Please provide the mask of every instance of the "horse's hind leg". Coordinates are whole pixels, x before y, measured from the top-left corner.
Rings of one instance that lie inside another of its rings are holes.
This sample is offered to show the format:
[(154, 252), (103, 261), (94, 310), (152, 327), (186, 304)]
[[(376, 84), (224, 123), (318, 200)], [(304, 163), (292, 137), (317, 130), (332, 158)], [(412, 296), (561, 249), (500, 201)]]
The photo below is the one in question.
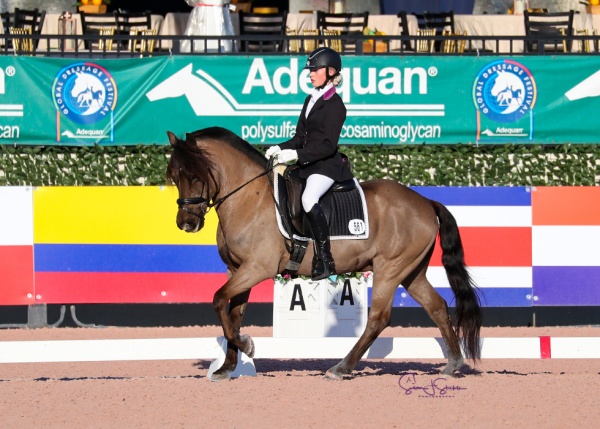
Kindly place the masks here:
[(378, 336), (389, 324), (394, 294), (399, 282), (396, 278), (386, 278), (382, 271), (378, 271), (374, 278), (374, 285), (369, 314), (365, 330), (355, 345), (345, 358), (326, 372), (325, 378), (331, 380), (342, 380), (344, 375), (350, 374), (354, 369), (364, 354), (373, 343)]
[(443, 339), (446, 345), (448, 353), (448, 362), (446, 366), (442, 371), (443, 374), (453, 376), (455, 371), (464, 365), (464, 361), (457, 336), (452, 326), (446, 302), (433, 287), (426, 278), (425, 269), (423, 269), (412, 279), (403, 283), (410, 296), (422, 306), (430, 317), (436, 324), (440, 330)]

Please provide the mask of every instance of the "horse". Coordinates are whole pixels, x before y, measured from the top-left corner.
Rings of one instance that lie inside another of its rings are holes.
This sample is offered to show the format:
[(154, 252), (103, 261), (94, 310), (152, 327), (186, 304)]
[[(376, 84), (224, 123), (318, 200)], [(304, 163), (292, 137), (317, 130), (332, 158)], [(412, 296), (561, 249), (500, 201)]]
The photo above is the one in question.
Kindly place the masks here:
[(522, 103), (522, 89), (513, 90), (512, 85), (503, 90), (498, 93), (497, 100), (497, 104), (500, 106), (508, 106), (515, 105), (520, 106)]
[[(71, 96), (76, 98), (77, 104), (80, 108), (88, 108), (86, 114), (95, 113), (98, 109), (102, 107), (104, 100), (104, 90), (102, 85), (98, 78), (94, 76), (80, 72), (76, 72), (77, 76), (73, 87), (71, 90)], [(98, 87), (100, 89), (94, 89)]]
[[(360, 183), (367, 203), (370, 235), (366, 240), (332, 240), (331, 247), (338, 273), (373, 271), (373, 279), (371, 305), (365, 330), (349, 353), (337, 364), (325, 372), (324, 379), (339, 380), (350, 375), (366, 351), (389, 323), (395, 291), (401, 284), (424, 309), (439, 328), (447, 350), (447, 363), (441, 373), (453, 377), (465, 365), (461, 344), (467, 358), (477, 362), (480, 358), (480, 332), (482, 316), (477, 287), (472, 280), (465, 264), (463, 247), (455, 218), (443, 204), (426, 198), (409, 188), (391, 180), (373, 180)], [(256, 148), (231, 131), (220, 127), (209, 127), (187, 134), (183, 140), (168, 130), (171, 153), (166, 172), (167, 181), (178, 188), (176, 224), (182, 231), (193, 233), (202, 229), (206, 212), (214, 207), (218, 215), (217, 241), (218, 253), (227, 267), (228, 279), (215, 293), (212, 304), (222, 326), (228, 344), (224, 363), (211, 376), (211, 381), (228, 380), (237, 365), (238, 349), (250, 357), (254, 357), (255, 347), (251, 336), (239, 332), (252, 287), (283, 272), (290, 257), (286, 240), (278, 229), (269, 162)], [(426, 273), (439, 232), (442, 260), (456, 303), (454, 322), (450, 317), (447, 304), (426, 278)], [(296, 274), (310, 275), (313, 250), (309, 247)]]
[(89, 88), (81, 93), (77, 96), (77, 102), (79, 107), (91, 107), (95, 104), (96, 106), (101, 107), (103, 103), (103, 98), (102, 89), (94, 91), (93, 89)]
[(490, 92), (492, 96), (496, 97), (497, 106), (508, 107), (502, 112), (505, 114), (511, 113), (517, 110), (522, 105), (523, 101), (521, 94), (524, 92), (524, 86), (520, 79), (514, 74), (504, 71), (499, 71)]

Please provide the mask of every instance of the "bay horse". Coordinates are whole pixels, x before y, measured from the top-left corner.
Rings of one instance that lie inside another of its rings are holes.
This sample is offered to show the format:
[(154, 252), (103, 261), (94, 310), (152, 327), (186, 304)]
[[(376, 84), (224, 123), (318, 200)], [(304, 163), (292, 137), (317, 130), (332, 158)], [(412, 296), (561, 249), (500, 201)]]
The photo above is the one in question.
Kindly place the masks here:
[[(338, 363), (325, 372), (325, 379), (340, 380), (352, 372), (366, 351), (389, 323), (395, 291), (400, 284), (424, 309), (439, 328), (447, 349), (448, 362), (441, 373), (451, 376), (464, 365), (461, 342), (466, 356), (476, 362), (480, 357), (480, 330), (482, 319), (477, 287), (472, 281), (465, 265), (463, 248), (456, 220), (445, 206), (391, 180), (374, 180), (361, 183), (367, 203), (370, 235), (366, 240), (332, 240), (331, 247), (338, 273), (373, 271), (372, 299), (366, 328), (351, 351)], [(212, 381), (228, 379), (237, 366), (238, 349), (250, 357), (254, 355), (254, 343), (250, 336), (239, 333), (252, 286), (283, 272), (290, 256), (283, 236), (278, 229), (273, 191), (267, 175), (269, 162), (256, 148), (229, 130), (218, 127), (210, 127), (186, 134), (185, 141), (167, 131), (171, 147), (171, 154), (166, 173), (166, 179), (177, 187), (179, 195), (176, 223), (181, 230), (191, 233), (199, 231), (204, 225), (204, 216), (212, 206), (218, 214), (217, 243), (219, 255), (227, 266), (228, 281), (215, 292), (212, 305), (220, 321), (228, 345), (224, 364), (210, 376)], [(447, 304), (425, 277), (439, 232), (442, 251), (442, 260), (456, 303), (454, 322), (450, 318)], [(297, 273), (310, 276), (313, 249), (310, 245)]]

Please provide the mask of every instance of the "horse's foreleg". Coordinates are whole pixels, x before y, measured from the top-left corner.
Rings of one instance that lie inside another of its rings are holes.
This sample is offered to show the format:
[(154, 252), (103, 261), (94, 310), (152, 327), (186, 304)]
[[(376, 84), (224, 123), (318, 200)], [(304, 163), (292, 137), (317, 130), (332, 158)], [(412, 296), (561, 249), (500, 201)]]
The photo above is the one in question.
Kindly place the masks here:
[[(254, 344), (250, 336), (246, 335), (240, 335), (240, 328), (243, 316), (249, 296), (251, 287), (263, 279), (253, 280), (249, 280), (244, 278), (236, 273), (236, 275), (230, 278), (225, 285), (216, 292), (213, 299), (213, 307), (222, 325), (224, 336), (228, 342), (226, 358), (221, 368), (213, 373), (211, 379), (215, 381), (229, 378), (231, 373), (235, 368), (237, 364), (237, 351), (240, 350), (250, 357), (254, 356)], [(226, 307), (231, 300), (229, 314)], [(244, 286), (241, 284), (250, 284), (251, 286)]]
[[(242, 324), (243, 316), (246, 308), (250, 293), (250, 291), (247, 291), (232, 298), (229, 305), (229, 318), (235, 333), (239, 336), (240, 329)], [(238, 352), (239, 348), (232, 342), (228, 341), (226, 355), (224, 363), (216, 373), (221, 374), (228, 374), (234, 371), (237, 366), (238, 360)], [(251, 358), (253, 354), (253, 349), (247, 353)], [(243, 339), (244, 335), (239, 337)]]
[[(250, 289), (232, 298), (230, 302), (229, 315), (235, 335), (238, 336), (244, 340), (244, 338), (249, 336), (239, 335), (244, 315), (247, 305), (250, 294)], [(254, 353), (254, 349), (245, 347), (241, 350), (250, 357), (253, 357)]]
[(446, 345), (448, 353), (448, 362), (446, 366), (442, 371), (443, 374), (453, 376), (456, 370), (460, 369), (463, 365), (464, 361), (457, 336), (452, 326), (446, 302), (433, 287), (429, 282), (423, 272), (406, 287), (408, 292), (412, 298), (422, 306), (430, 317), (436, 324), (440, 330), (443, 339)]

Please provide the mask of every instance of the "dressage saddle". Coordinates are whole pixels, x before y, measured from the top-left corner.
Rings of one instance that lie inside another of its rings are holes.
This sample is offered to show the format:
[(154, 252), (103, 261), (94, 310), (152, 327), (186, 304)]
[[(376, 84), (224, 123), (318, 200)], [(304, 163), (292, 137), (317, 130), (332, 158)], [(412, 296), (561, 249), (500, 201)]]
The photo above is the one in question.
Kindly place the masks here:
[[(307, 237), (312, 237), (309, 223), (305, 213), (302, 207), (301, 199), (305, 184), (305, 179), (300, 178), (299, 173), (300, 169), (297, 165), (287, 166), (283, 176), (287, 193), (287, 203), (288, 218), (295, 231), (294, 233)], [(321, 199), (320, 202), (329, 224), (333, 207), (333, 192), (345, 192), (350, 191), (356, 188), (356, 183), (354, 178), (343, 182), (336, 182)]]

